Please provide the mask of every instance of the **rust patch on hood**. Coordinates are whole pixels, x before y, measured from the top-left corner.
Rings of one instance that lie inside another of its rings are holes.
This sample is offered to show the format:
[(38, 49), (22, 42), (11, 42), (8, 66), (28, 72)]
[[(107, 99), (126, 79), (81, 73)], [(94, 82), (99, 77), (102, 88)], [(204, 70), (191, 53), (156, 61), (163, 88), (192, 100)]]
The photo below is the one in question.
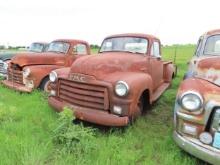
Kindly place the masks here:
[(40, 65), (44, 64), (51, 65), (64, 65), (65, 63), (65, 54), (57, 53), (45, 52), (47, 53), (25, 53), (19, 54), (12, 58), (11, 62), (15, 64), (17, 64), (21, 67), (28, 65)]
[(220, 57), (213, 57), (209, 58), (206, 58), (199, 61), (197, 67), (197, 73), (196, 77), (201, 77), (199, 78), (205, 79), (211, 82), (212, 82), (217, 85), (220, 85)]
[(198, 68), (205, 69), (211, 68), (215, 69), (220, 70), (220, 57), (213, 57), (211, 58), (207, 58), (200, 60), (200, 62), (198, 64)]
[(147, 71), (147, 60), (144, 60), (144, 58), (148, 58), (143, 55), (140, 55), (128, 53), (119, 52), (121, 53), (116, 52), (112, 52), (110, 53), (102, 53), (98, 55), (89, 56), (83, 57), (79, 59), (74, 62), (71, 68), (71, 72), (74, 73), (79, 73), (96, 76), (94, 77), (99, 78), (115, 72), (121, 71), (128, 72), (126, 71), (133, 72), (143, 70)]

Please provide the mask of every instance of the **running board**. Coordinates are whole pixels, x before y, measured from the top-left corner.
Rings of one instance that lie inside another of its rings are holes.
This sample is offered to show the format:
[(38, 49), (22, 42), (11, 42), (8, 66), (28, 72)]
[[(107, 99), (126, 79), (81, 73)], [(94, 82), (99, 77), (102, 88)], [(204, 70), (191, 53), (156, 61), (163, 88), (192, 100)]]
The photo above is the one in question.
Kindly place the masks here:
[(162, 85), (158, 87), (156, 91), (155, 91), (153, 95), (152, 100), (153, 101), (157, 100), (160, 96), (170, 85), (170, 83), (163, 83)]

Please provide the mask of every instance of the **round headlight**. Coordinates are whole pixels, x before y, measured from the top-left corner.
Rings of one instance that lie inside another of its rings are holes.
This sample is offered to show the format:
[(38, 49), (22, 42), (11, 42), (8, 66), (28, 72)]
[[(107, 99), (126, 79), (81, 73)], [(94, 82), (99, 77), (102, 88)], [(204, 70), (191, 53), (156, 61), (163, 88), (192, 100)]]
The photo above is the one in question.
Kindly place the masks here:
[(24, 68), (23, 70), (23, 74), (24, 78), (27, 78), (30, 74), (31, 72), (29, 68)]
[(129, 87), (126, 82), (122, 81), (118, 81), (115, 86), (115, 93), (119, 96), (126, 96), (127, 95), (129, 91)]
[(183, 94), (180, 98), (180, 105), (185, 109), (191, 111), (195, 111), (201, 109), (201, 108), (203, 104), (203, 99), (201, 95), (199, 93), (190, 91), (191, 92), (187, 92)]
[(49, 74), (49, 78), (51, 82), (55, 82), (57, 78), (57, 73), (54, 71), (53, 71)]

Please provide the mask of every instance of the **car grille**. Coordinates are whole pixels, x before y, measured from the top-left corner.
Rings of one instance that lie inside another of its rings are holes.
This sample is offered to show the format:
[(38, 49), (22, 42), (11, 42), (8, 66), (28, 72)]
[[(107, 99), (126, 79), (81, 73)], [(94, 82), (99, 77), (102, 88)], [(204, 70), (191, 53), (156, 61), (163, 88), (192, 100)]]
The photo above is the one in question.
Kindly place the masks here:
[(220, 108), (216, 108), (213, 115), (211, 123), (211, 130), (212, 132), (216, 132), (220, 130)]
[(17, 66), (14, 64), (8, 69), (8, 80), (19, 84), (23, 84), (23, 76), (22, 69)]
[(4, 63), (2, 62), (0, 62), (0, 73), (2, 74), (6, 74), (7, 73), (7, 69), (6, 71), (3, 66), (4, 66)]
[(109, 103), (107, 89), (106, 87), (92, 84), (88, 84), (77, 82), (66, 80), (60, 79), (59, 82), (59, 88), (58, 96), (60, 99), (65, 101), (69, 103), (80, 107), (97, 109), (98, 110), (108, 110), (109, 108)]

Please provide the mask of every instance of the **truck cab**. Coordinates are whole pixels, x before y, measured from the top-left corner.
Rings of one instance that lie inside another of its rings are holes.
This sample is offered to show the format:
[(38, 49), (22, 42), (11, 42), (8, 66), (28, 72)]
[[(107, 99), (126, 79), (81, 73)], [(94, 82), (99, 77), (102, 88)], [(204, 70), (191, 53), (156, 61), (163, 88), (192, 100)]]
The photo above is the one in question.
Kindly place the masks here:
[(76, 118), (98, 124), (109, 126), (123, 126), (127, 125), (136, 118), (141, 115), (147, 105), (152, 103), (170, 86), (175, 70), (174, 66), (171, 62), (162, 60), (161, 53), (161, 44), (159, 39), (152, 35), (140, 34), (121, 34), (117, 35), (113, 35), (106, 38), (104, 40), (98, 54), (93, 56), (86, 56), (75, 61), (70, 68), (60, 69), (55, 70), (50, 73), (51, 89), (51, 94), (48, 101), (51, 106), (58, 112), (62, 111), (64, 107), (68, 107), (72, 109)]
[(90, 54), (90, 48), (89, 44), (85, 41), (72, 39), (60, 39), (54, 41), (50, 43), (46, 52), (40, 53), (31, 52), (27, 53), (21, 53), (12, 58), (11, 62), (9, 64), (7, 72), (8, 76), (7, 75), (7, 80), (3, 80), (2, 83), (6, 86), (13, 89), (23, 92), (32, 92), (34, 88), (39, 88), (45, 91), (49, 91), (49, 74), (52, 70), (60, 68), (69, 67), (76, 59), (84, 56)]

